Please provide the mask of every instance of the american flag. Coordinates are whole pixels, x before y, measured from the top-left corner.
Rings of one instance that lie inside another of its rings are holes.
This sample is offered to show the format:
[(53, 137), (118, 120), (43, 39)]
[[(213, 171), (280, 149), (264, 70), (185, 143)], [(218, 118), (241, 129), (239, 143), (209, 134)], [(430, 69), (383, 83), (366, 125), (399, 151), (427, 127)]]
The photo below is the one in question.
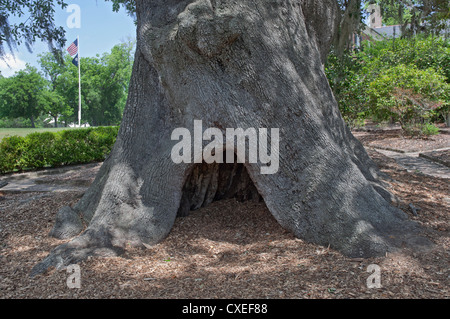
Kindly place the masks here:
[(69, 47), (67, 50), (71, 56), (73, 56), (77, 54), (78, 52), (78, 39), (76, 39)]

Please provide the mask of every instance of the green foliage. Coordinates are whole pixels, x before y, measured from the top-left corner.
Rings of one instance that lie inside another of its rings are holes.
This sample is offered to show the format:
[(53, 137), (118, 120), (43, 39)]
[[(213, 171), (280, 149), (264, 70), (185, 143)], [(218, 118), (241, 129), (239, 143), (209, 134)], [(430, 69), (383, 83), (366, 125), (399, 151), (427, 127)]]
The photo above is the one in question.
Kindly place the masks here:
[[(34, 67), (27, 66), (25, 70), (17, 72), (14, 76), (0, 79), (0, 115), (3, 119), (0, 123), (0, 127), (4, 127), (8, 122), (12, 125), (7, 127), (24, 127), (25, 122), (33, 128), (39, 126), (44, 125), (45, 117), (51, 116), (55, 121), (55, 127), (60, 116), (70, 116), (73, 112), (67, 103), (63, 95), (52, 89), (51, 83), (44, 78)], [(29, 121), (17, 120), (20, 118), (24, 118)], [(44, 114), (44, 119), (39, 118)]]
[(387, 0), (370, 0), (365, 2), (365, 7), (367, 8), (369, 4), (376, 4), (380, 6), (381, 10), (381, 14), (383, 18), (383, 24), (388, 26), (391, 25), (401, 25), (405, 23), (405, 21), (409, 21), (412, 17), (411, 10), (403, 3), (399, 1)]
[(22, 118), (18, 117), (18, 118), (11, 119), (7, 118), (0, 118), (0, 128), (26, 128), (31, 126), (30, 120)]
[(366, 61), (373, 68), (386, 68), (400, 64), (409, 65), (413, 65), (420, 69), (425, 69), (432, 68), (439, 72), (443, 73), (446, 77), (446, 81), (450, 84), (450, 41), (443, 38), (430, 36), (426, 37), (419, 36), (409, 39), (408, 38), (373, 42), (365, 44), (364, 49), (360, 54), (362, 60)]
[[(43, 133), (32, 133), (26, 136), (24, 139), (21, 155), (19, 159), (19, 164), (26, 168), (38, 168), (45, 167), (47, 164), (53, 157), (52, 151), (54, 150), (55, 139), (55, 135), (50, 132), (45, 132)], [(52, 166), (50, 162), (48, 166)]]
[(116, 139), (119, 127), (99, 127), (97, 128), (91, 128), (71, 130), (67, 130), (56, 132), (33, 133), (23, 137), (15, 136), (4, 138), (0, 143), (0, 173), (3, 173), (28, 169), (35, 169), (47, 167), (103, 161), (111, 151)]
[[(40, 55), (40, 65), (44, 75), (40, 74), (35, 68), (29, 66), (23, 71), (17, 72), (14, 76), (7, 78), (0, 78), (0, 127), (23, 127), (27, 125), (33, 127), (45, 125), (39, 118), (41, 116), (53, 118), (56, 127), (58, 123), (70, 124), (78, 121), (78, 68), (72, 64), (72, 59), (67, 53), (63, 64), (58, 63), (57, 59), (50, 53)], [(133, 62), (134, 41), (130, 41), (113, 47), (110, 53), (106, 53), (100, 57), (81, 59), (82, 84), (82, 123), (88, 123), (92, 126), (107, 126), (120, 124), (127, 97)], [(28, 120), (16, 120), (21, 117)]]
[(55, 91), (50, 90), (46, 90), (42, 92), (43, 96), (43, 100), (44, 102), (42, 106), (42, 111), (50, 116), (55, 120), (54, 124), (56, 128), (57, 126), (59, 116), (65, 117), (69, 117), (73, 114), (73, 110), (67, 103), (62, 95)]
[(105, 0), (107, 1), (111, 1), (113, 4), (113, 11), (118, 12), (121, 6), (123, 6), (126, 11), (131, 15), (134, 15), (136, 11), (136, 1), (134, 0)]
[(450, 12), (448, 0), (365, 0), (364, 3), (366, 7), (370, 4), (379, 4), (383, 18), (384, 25), (403, 25), (403, 34), (409, 37), (412, 37), (418, 34), (432, 34), (437, 35), (444, 31), (449, 29), (448, 21), (450, 18)]
[(367, 102), (367, 96), (363, 92), (367, 91), (368, 83), (367, 74), (362, 71), (362, 64), (359, 57), (351, 55), (347, 53), (340, 57), (332, 53), (328, 56), (328, 61), (325, 67), (326, 74), (328, 78), (330, 85), (339, 104), (340, 111), (348, 125), (353, 128), (364, 119), (368, 117)]
[(405, 129), (407, 125), (427, 123), (431, 120), (442, 120), (448, 110), (450, 103), (450, 45), (447, 39), (431, 37), (418, 37), (410, 39), (399, 39), (365, 43), (361, 51), (348, 53), (341, 57), (331, 54), (326, 65), (326, 73), (342, 114), (349, 125), (353, 126), (365, 119), (371, 118), (377, 121), (399, 121)]
[(434, 125), (429, 123), (421, 124), (414, 123), (410, 123), (410, 124), (405, 125), (403, 129), (404, 134), (413, 137), (426, 137), (439, 134), (439, 128)]
[[(120, 124), (127, 97), (133, 62), (134, 41), (119, 44), (113, 47), (110, 53), (106, 53), (101, 56), (81, 58), (82, 106), (82, 123), (88, 123), (92, 126), (107, 126)], [(40, 56), (40, 65), (50, 82), (54, 93), (53, 99), (46, 99), (53, 102), (46, 109), (48, 114), (52, 116), (59, 114), (62, 122), (78, 122), (78, 68), (72, 64), (72, 59), (69, 55), (65, 55), (65, 61), (63, 65), (58, 64), (53, 55), (48, 53)]]
[(83, 59), (81, 60), (82, 72), (82, 83), (84, 83), (83, 97), (85, 108), (84, 115), (87, 122), (94, 126), (103, 125), (119, 125), (121, 121), (126, 100), (133, 62), (133, 55), (132, 55), (134, 43), (132, 42), (115, 45), (109, 54), (105, 54), (101, 57), (86, 59), (83, 64)]
[(34, 127), (34, 119), (39, 116), (41, 112), (39, 108), (43, 103), (43, 97), (42, 93), (46, 87), (46, 82), (39, 73), (36, 68), (28, 66), (25, 70), (17, 72), (15, 76), (8, 78), (4, 78), (0, 79), (0, 117), (4, 117), (13, 118), (22, 117), (30, 119), (32, 127)]
[(400, 64), (394, 67), (382, 70), (374, 80), (370, 83), (367, 91), (368, 99), (368, 105), (372, 114), (380, 120), (385, 120), (392, 119), (399, 122), (404, 129), (407, 124), (416, 123), (421, 123), (428, 119), (432, 116), (432, 112), (442, 105), (450, 102), (446, 93), (450, 90), (450, 85), (445, 82), (445, 77), (431, 68), (421, 70), (413, 65), (408, 65)]
[(435, 135), (439, 134), (439, 128), (432, 124), (428, 123), (426, 123), (425, 125), (424, 123), (422, 130), (422, 134), (428, 136)]
[[(37, 1), (31, 0), (0, 0), (0, 57), (5, 56), (7, 48), (12, 53), (14, 48), (23, 42), (27, 47), (30, 52), (33, 44), (39, 39), (48, 43), (52, 52), (62, 51), (65, 44), (65, 31), (63, 27), (55, 25), (55, 7), (64, 8), (68, 6), (63, 0), (41, 0)], [(10, 24), (9, 17), (14, 17), (17, 22)]]
[(0, 143), (0, 172), (10, 172), (15, 170), (22, 165), (20, 164), (23, 152), (25, 141), (24, 137), (15, 136), (4, 138)]

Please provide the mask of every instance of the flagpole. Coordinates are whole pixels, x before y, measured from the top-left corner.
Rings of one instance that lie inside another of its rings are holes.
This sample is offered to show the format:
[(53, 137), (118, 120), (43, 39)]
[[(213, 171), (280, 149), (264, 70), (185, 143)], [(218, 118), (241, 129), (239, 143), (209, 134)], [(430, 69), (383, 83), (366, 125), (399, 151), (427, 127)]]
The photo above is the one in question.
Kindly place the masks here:
[(81, 127), (81, 64), (80, 47), (80, 43), (79, 36), (77, 36), (78, 48), (78, 64), (79, 82), (79, 101), (78, 120), (78, 126)]

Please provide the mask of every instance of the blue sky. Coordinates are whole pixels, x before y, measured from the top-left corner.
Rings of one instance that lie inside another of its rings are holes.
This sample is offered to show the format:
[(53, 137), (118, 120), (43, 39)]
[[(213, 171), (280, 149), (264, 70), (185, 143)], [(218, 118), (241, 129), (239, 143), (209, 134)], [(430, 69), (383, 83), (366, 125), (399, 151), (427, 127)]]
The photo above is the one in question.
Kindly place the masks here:
[[(81, 28), (71, 28), (67, 27), (67, 20), (73, 12), (67, 12), (65, 10), (58, 8), (55, 17), (55, 21), (58, 26), (63, 26), (66, 31), (67, 47), (80, 35), (80, 49), (81, 57), (90, 57), (110, 51), (113, 46), (127, 40), (127, 38), (135, 39), (136, 29), (133, 20), (123, 9), (118, 13), (113, 12), (111, 2), (106, 2), (102, 0), (83, 0), (71, 1), (67, 0), (67, 4), (77, 4), (80, 8)], [(11, 69), (6, 66), (4, 62), (0, 61), (0, 70), (3, 76), (11, 76), (17, 71), (24, 68), (26, 63), (38, 67), (38, 54), (48, 52), (48, 47), (46, 43), (38, 42), (33, 46), (33, 52), (29, 53), (25, 46), (18, 47), (18, 51), (14, 52), (15, 60), (10, 56), (6, 56)]]

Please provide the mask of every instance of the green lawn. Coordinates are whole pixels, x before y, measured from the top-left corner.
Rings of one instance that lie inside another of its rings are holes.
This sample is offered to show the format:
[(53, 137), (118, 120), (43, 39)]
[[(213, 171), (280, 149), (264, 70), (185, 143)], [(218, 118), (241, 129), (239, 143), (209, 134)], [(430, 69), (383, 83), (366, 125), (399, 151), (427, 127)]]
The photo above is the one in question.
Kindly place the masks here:
[(25, 136), (31, 133), (38, 132), (48, 132), (46, 131), (55, 132), (70, 129), (74, 129), (72, 128), (67, 128), (63, 127), (63, 128), (15, 128), (0, 128), (0, 142), (4, 137), (16, 135), (21, 136)]

